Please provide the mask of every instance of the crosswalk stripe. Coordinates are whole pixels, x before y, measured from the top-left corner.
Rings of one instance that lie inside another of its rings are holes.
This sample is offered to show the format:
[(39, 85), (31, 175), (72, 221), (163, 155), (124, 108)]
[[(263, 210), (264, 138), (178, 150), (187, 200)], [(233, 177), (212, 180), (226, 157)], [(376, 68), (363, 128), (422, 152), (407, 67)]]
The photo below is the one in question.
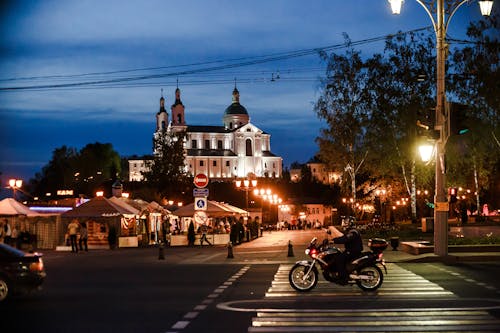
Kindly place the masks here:
[(446, 290), (440, 286), (410, 271), (404, 269), (396, 264), (388, 263), (387, 266), (389, 273), (384, 276), (384, 282), (380, 289), (374, 292), (363, 292), (356, 286), (339, 286), (324, 280), (320, 273), (320, 279), (314, 289), (305, 293), (301, 293), (294, 290), (290, 285), (288, 279), (288, 273), (294, 264), (284, 264), (280, 265), (272, 283), (265, 295), (267, 297), (292, 297), (300, 294), (305, 297), (316, 296), (325, 296), (340, 295), (344, 296), (351, 295), (355, 296), (374, 294), (381, 296), (401, 297), (408, 296), (454, 296), (451, 292)]
[[(305, 310), (297, 309), (269, 309), (258, 311), (256, 317), (252, 318), (252, 326), (247, 330), (254, 333), (270, 332), (385, 332), (500, 332), (500, 320), (493, 317), (483, 309), (439, 309), (417, 309), (327, 309), (317, 310), (309, 309)], [(364, 292), (355, 285), (351, 286), (339, 286), (324, 280), (320, 273), (320, 279), (314, 289), (308, 292), (297, 292), (289, 284), (288, 275), (293, 264), (284, 264), (280, 265), (265, 296), (276, 300), (280, 297), (318, 297), (327, 296), (331, 297), (372, 296), (382, 297), (387, 300), (407, 297), (413, 299), (425, 299), (431, 297), (437, 298), (458, 299), (453, 293), (426, 279), (393, 263), (387, 264), (388, 274), (384, 274), (384, 284), (375, 292)]]

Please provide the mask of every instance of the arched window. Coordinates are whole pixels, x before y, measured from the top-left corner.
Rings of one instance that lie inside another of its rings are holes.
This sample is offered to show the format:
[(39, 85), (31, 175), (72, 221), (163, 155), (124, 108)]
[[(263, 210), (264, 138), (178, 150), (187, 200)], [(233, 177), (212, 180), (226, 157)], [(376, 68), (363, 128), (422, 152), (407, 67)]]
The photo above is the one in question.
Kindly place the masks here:
[(166, 129), (166, 123), (167, 122), (163, 121), (161, 123), (161, 129), (164, 130)]
[(180, 114), (177, 115), (178, 120), (178, 124), (182, 124), (182, 115)]
[(253, 156), (252, 146), (252, 142), (251, 139), (246, 139), (246, 156)]

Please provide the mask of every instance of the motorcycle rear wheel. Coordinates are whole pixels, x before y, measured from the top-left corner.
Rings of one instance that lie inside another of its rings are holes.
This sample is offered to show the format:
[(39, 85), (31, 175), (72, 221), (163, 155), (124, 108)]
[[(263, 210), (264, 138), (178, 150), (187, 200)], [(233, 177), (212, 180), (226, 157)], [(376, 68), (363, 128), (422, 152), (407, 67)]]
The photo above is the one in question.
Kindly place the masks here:
[(384, 276), (380, 268), (374, 265), (375, 266), (368, 266), (363, 268), (358, 271), (358, 275), (365, 276), (369, 276), (371, 279), (361, 279), (355, 281), (358, 287), (365, 291), (373, 291), (377, 289), (382, 285)]
[(310, 269), (311, 266), (300, 263), (296, 263), (292, 268), (289, 273), (289, 283), (295, 290), (303, 292), (309, 291), (315, 287), (318, 281), (318, 274), (317, 270), (313, 267), (313, 268), (307, 277), (308, 278), (304, 278), (307, 273)]

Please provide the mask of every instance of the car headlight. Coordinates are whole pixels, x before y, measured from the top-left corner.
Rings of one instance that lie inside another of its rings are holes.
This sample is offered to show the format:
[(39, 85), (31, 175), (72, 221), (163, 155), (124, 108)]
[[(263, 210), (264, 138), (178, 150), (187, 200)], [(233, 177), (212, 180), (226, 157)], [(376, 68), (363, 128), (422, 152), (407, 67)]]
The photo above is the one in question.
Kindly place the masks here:
[(309, 255), (310, 251), (310, 249), (306, 249), (305, 252), (306, 255)]

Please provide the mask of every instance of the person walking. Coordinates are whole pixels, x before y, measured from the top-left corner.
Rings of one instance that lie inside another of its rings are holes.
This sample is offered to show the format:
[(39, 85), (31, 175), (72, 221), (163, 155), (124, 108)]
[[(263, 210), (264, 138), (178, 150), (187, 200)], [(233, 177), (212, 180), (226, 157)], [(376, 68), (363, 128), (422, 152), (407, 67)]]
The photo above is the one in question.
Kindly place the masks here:
[(79, 245), (80, 251), (83, 251), (88, 252), (88, 230), (85, 222), (82, 222), (80, 226), (80, 234)]
[(210, 245), (212, 245), (207, 238), (207, 227), (204, 223), (200, 228), (202, 234), (200, 240), (200, 246), (203, 246), (204, 241), (205, 241)]
[(71, 252), (78, 253), (77, 238), (78, 227), (79, 229), (78, 221), (75, 219), (74, 218), (68, 226), (68, 233), (70, 238), (71, 248)]

